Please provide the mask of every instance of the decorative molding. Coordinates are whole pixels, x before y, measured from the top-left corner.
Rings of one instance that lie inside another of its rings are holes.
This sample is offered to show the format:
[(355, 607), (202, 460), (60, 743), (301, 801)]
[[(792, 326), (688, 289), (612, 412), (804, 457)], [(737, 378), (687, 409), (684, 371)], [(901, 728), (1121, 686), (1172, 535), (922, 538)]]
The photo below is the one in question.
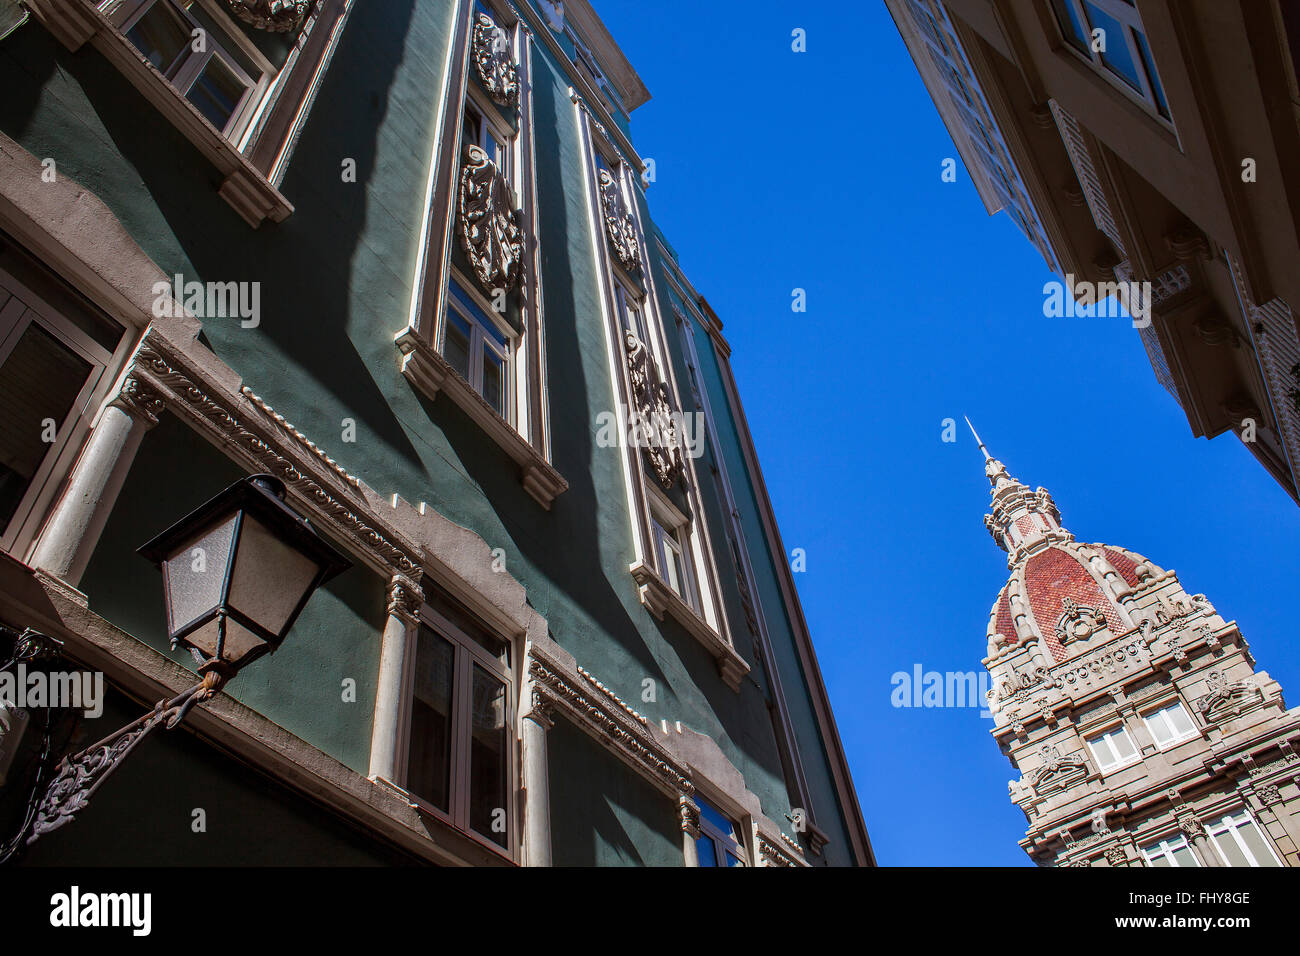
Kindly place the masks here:
[(1055, 745), (1047, 744), (1041, 748), (1040, 753), (1043, 763), (1037, 768), (1029, 772), (1024, 779), (1037, 795), (1044, 796), (1068, 789), (1088, 775), (1088, 765), (1081, 751), (1062, 756)]
[(1180, 831), (1192, 840), (1206, 836), (1204, 825), (1190, 808), (1185, 806), (1180, 806), (1175, 812), (1175, 817)]
[(510, 42), (504, 30), (495, 23), (491, 17), (484, 13), (478, 13), (475, 19), (471, 44), (471, 58), (482, 86), (494, 103), (503, 106), (513, 106), (517, 104), (520, 90), (517, 66), (512, 54)]
[(700, 809), (693, 799), (683, 794), (679, 799), (678, 807), (679, 815), (679, 824), (681, 831), (693, 839), (698, 839), (700, 832)]
[(227, 0), (232, 13), (240, 20), (258, 29), (274, 32), (287, 33), (296, 31), (301, 27), (315, 0)]
[(359, 480), (326, 454), (300, 431), (246, 386), (241, 386), (240, 392), (273, 421), (278, 427), (287, 433), (300, 445), (319, 460), (342, 480), (354, 488), (359, 488)]
[(1064, 645), (1070, 642), (1090, 639), (1094, 633), (1110, 628), (1104, 613), (1093, 607), (1079, 605), (1071, 597), (1067, 596), (1062, 601), (1063, 613), (1055, 628), (1056, 637)]
[(416, 626), (419, 621), (419, 612), (425, 601), (424, 592), (414, 580), (404, 575), (395, 575), (389, 582), (387, 612), (389, 616), (396, 617), (409, 626)]
[(619, 264), (631, 274), (640, 270), (640, 244), (634, 219), (628, 210), (617, 178), (607, 170), (601, 169), (599, 173), (599, 190), (609, 246)]
[(458, 236), (477, 280), (489, 294), (500, 288), (509, 292), (520, 283), (523, 267), (524, 235), (520, 225), (520, 215), (511, 202), (513, 193), (502, 171), (481, 147), (470, 143), (467, 147), (461, 174), (458, 198)]
[(673, 488), (682, 477), (683, 466), (676, 429), (673, 422), (669, 388), (660, 375), (656, 362), (649, 349), (631, 330), (625, 330), (624, 339), (625, 354), (631, 381), (632, 397), (638, 421), (657, 435), (657, 440), (645, 443), (643, 450), (661, 486), (666, 490)]
[(1230, 682), (1226, 675), (1218, 669), (1212, 669), (1206, 677), (1206, 692), (1195, 700), (1195, 706), (1207, 721), (1215, 723), (1240, 715), (1253, 707), (1263, 703), (1264, 693), (1252, 677)]
[(611, 690), (580, 666), (576, 666), (577, 672), (593, 686), (601, 692), (627, 715), (631, 717), (643, 726), (647, 726), (647, 719), (628, 705)]
[(779, 867), (794, 868), (800, 865), (797, 859), (784, 848), (760, 832), (757, 836), (757, 846), (760, 865), (766, 867)]
[(108, 404), (125, 412), (133, 418), (150, 427), (158, 424), (160, 416), (165, 408), (165, 399), (159, 392), (133, 375), (128, 375), (121, 384), (117, 394)]

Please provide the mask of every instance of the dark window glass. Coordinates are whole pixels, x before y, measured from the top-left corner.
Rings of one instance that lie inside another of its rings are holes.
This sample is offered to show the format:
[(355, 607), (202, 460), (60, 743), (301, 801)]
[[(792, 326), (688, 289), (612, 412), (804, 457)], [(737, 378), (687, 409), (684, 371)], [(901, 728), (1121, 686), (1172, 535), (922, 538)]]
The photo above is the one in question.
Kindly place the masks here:
[(449, 812), (451, 753), (451, 716), (455, 651), (454, 646), (427, 627), (421, 626), (418, 637), (410, 734), (410, 745), (407, 780), (409, 790), (444, 811)]
[(24, 331), (0, 370), (0, 528), (4, 527), (15, 512), (51, 445), (44, 438), (48, 419), (58, 428), (62, 427), (93, 367), (91, 363), (74, 352), (39, 325), (32, 323)]
[(1133, 60), (1127, 40), (1127, 29), (1115, 19), (1091, 3), (1085, 3), (1086, 12), (1093, 26), (1104, 31), (1104, 51), (1099, 51), (1100, 60), (1111, 72), (1118, 76), (1134, 89), (1140, 92), (1142, 88), (1137, 65)]
[(446, 326), (444, 336), (443, 356), (460, 375), (468, 381), (470, 377), (470, 353), (471, 331), (469, 324), (452, 309), (448, 309), (446, 315)]
[(1150, 48), (1144, 33), (1134, 30), (1135, 39), (1142, 58), (1157, 108), (1162, 117), (1171, 118), (1163, 89)]
[(169, 78), (189, 47), (192, 40), (191, 26), (169, 3), (160, 2), (154, 4), (125, 34), (151, 64)]
[(225, 62), (220, 56), (212, 56), (187, 93), (187, 97), (212, 124), (219, 132), (224, 132), (250, 88)]
[(472, 669), (470, 782), (470, 824), (474, 830), (502, 846), (508, 846), (508, 815), (506, 810), (508, 799), (507, 756), (506, 685), (475, 663)]
[(1079, 19), (1075, 11), (1074, 4), (1069, 0), (1052, 0), (1052, 5), (1054, 9), (1065, 40), (1085, 55), (1089, 54), (1089, 45), (1090, 37), (1089, 32), (1085, 26)]
[(696, 841), (697, 859), (699, 867), (717, 867), (717, 852), (715, 843), (711, 838), (702, 834)]

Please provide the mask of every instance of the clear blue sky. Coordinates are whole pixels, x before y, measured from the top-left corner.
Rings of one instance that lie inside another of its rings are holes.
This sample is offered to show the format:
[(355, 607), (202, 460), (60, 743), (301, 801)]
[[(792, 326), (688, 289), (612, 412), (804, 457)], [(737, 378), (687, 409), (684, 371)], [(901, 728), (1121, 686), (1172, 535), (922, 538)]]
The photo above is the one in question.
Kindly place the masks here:
[[(1190, 592), (1204, 592), (1226, 618), (1237, 619), (1261, 667), (1281, 682), (1292, 706), (1300, 700), (1300, 663), (1292, 612), (1299, 510), (1230, 433), (1211, 441), (1193, 438), (1183, 413), (1155, 380), (1135, 330), (1123, 318), (1043, 318), (1044, 262), (1005, 213), (988, 218), (883, 3), (871, 2), (812, 9), (796, 3), (671, 0), (651, 7), (628, 0), (595, 0), (595, 6), (654, 97), (633, 114), (634, 141), (658, 168), (649, 196), (652, 213), (680, 254), (683, 267), (723, 320), (736, 374), (787, 548), (806, 548), (808, 567), (797, 581), (876, 853), (884, 865), (1029, 865), (1018, 844), (1025, 817), (1006, 795), (1013, 772), (975, 710), (894, 709), (889, 677), (916, 664), (940, 671), (980, 670), (988, 613), (1007, 574), (1004, 558), (981, 524), (988, 497), (980, 454), (963, 430), (956, 445), (941, 442), (941, 420), (969, 415), (992, 451), (1026, 484), (1047, 486), (1077, 538), (1126, 546), (1177, 572)], [(941, 183), (941, 162), (958, 157), (958, 183)], [(808, 289), (808, 312), (791, 313), (791, 289)], [(807, 53), (790, 51), (794, 28), (807, 30)]]

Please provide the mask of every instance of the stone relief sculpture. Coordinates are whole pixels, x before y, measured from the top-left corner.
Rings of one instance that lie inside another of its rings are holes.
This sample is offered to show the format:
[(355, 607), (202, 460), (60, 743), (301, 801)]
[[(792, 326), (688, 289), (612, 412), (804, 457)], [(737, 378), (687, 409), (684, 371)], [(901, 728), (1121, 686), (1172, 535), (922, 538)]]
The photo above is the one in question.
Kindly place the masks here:
[(512, 203), (512, 192), (500, 169), (478, 145), (468, 145), (462, 170), (458, 201), (458, 233), (461, 245), (480, 284), (490, 293), (499, 288), (509, 292), (520, 282), (523, 264), (523, 234), (519, 224), (519, 216)]
[(599, 172), (599, 187), (608, 240), (611, 250), (622, 267), (629, 271), (638, 271), (640, 263), (640, 250), (634, 221), (625, 204), (617, 179), (606, 169)]
[(658, 480), (663, 488), (671, 489), (681, 476), (683, 468), (667, 385), (662, 380), (653, 357), (645, 344), (632, 331), (625, 331), (625, 348), (632, 388), (632, 398), (640, 425), (647, 433), (647, 440), (641, 443)]
[(273, 32), (292, 32), (299, 29), (313, 6), (315, 0), (227, 0), (231, 11), (238, 19), (256, 28)]
[(475, 20), (472, 39), (471, 58), (482, 86), (494, 102), (501, 106), (513, 106), (518, 102), (519, 88), (518, 74), (508, 35), (487, 14), (479, 13)]

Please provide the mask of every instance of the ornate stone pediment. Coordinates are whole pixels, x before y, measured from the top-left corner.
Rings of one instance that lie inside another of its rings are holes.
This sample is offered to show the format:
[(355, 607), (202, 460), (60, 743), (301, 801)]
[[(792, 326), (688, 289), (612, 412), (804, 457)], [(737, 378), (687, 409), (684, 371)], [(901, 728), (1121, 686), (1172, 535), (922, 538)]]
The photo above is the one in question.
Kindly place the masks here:
[(276, 32), (292, 32), (299, 29), (316, 0), (227, 0), (233, 14), (240, 20), (258, 29)]
[(1206, 682), (1206, 693), (1197, 699), (1195, 705), (1208, 722), (1216, 722), (1235, 717), (1263, 702), (1263, 692), (1252, 678), (1229, 682), (1225, 674), (1216, 669), (1209, 672)]
[(648, 439), (640, 442), (662, 487), (669, 490), (681, 478), (683, 467), (668, 389), (647, 346), (632, 331), (625, 331), (625, 349), (632, 387), (633, 412), (637, 417), (637, 423)]
[(1078, 605), (1071, 597), (1064, 597), (1062, 604), (1064, 611), (1055, 629), (1056, 636), (1063, 645), (1072, 641), (1085, 640), (1098, 631), (1108, 629), (1106, 616), (1096, 608)]
[(502, 106), (513, 106), (517, 103), (519, 91), (518, 73), (508, 36), (487, 14), (479, 13), (476, 18), (473, 31), (471, 57), (482, 86), (494, 102)]
[(1038, 796), (1044, 796), (1068, 789), (1076, 783), (1086, 778), (1088, 771), (1086, 760), (1080, 751), (1062, 756), (1056, 746), (1048, 744), (1042, 747), (1040, 752), (1043, 762), (1040, 766), (1026, 775), (1026, 781)]
[(626, 206), (618, 182), (610, 172), (602, 169), (599, 173), (599, 187), (608, 240), (611, 250), (622, 267), (632, 273), (640, 268), (640, 248), (634, 221)]
[(513, 207), (511, 190), (502, 172), (482, 148), (472, 144), (467, 147), (461, 175), (458, 203), (458, 233), (462, 247), (480, 284), (490, 293), (499, 288), (510, 292), (519, 282), (522, 274), (524, 241), (518, 213)]

